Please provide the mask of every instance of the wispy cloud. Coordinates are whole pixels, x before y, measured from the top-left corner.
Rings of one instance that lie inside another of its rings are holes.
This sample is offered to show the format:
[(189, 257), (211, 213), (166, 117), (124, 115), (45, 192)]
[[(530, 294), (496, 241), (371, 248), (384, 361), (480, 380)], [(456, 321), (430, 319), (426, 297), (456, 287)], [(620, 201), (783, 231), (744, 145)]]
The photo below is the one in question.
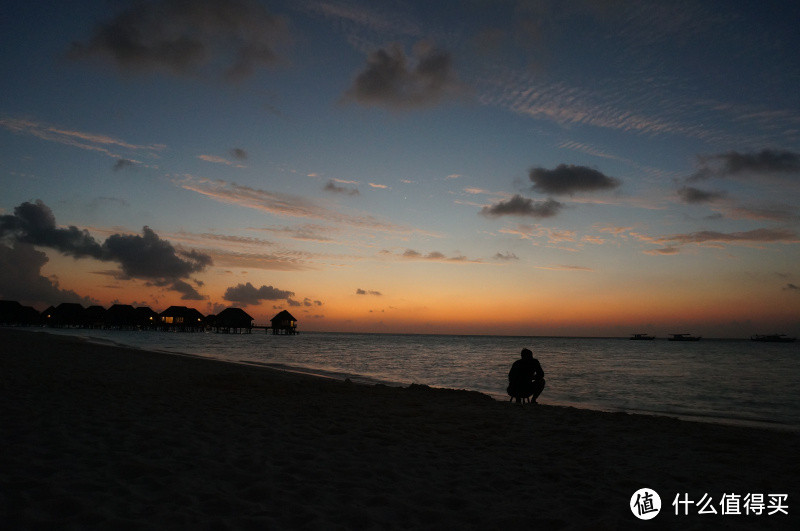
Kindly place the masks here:
[(587, 267), (583, 266), (571, 265), (554, 265), (552, 266), (538, 266), (535, 268), (540, 269), (558, 271), (581, 272), (594, 272), (594, 269)]
[(184, 189), (198, 193), (219, 202), (253, 209), (276, 216), (313, 219), (339, 223), (363, 230), (394, 233), (405, 233), (416, 232), (411, 228), (402, 226), (378, 219), (371, 215), (353, 216), (335, 211), (302, 197), (265, 191), (220, 180), (214, 181), (193, 176), (185, 176), (175, 183)]
[(229, 160), (223, 157), (218, 157), (220, 156), (202, 154), (197, 156), (197, 158), (208, 162), (225, 165), (238, 168), (245, 168), (246, 166), (240, 163)]
[(133, 151), (146, 151), (154, 154), (165, 149), (164, 145), (159, 144), (139, 145), (131, 143), (106, 135), (67, 129), (29, 119), (11, 118), (0, 118), (0, 126), (17, 134), (30, 135), (43, 140), (54, 142), (86, 150), (99, 152), (116, 159), (125, 161), (134, 162), (111, 150), (122, 149)]

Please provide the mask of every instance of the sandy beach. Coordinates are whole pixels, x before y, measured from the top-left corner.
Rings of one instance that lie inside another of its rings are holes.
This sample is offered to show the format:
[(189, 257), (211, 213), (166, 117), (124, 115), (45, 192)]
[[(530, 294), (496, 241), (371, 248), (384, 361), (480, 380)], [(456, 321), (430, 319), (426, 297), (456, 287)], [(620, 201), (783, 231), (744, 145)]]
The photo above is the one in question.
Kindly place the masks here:
[[(800, 528), (800, 433), (688, 422), (669, 418), (599, 412), (543, 405), (521, 407), (472, 392), (414, 387), (367, 386), (197, 358), (91, 344), (78, 339), (4, 328), (0, 332), (0, 515), (5, 529), (455, 529)], [(629, 507), (633, 493), (644, 487), (653, 489), (662, 496), (662, 512), (651, 521), (638, 521)], [(725, 495), (764, 495), (763, 513), (746, 515), (742, 499), (739, 514), (722, 514)], [(698, 505), (676, 516), (672, 501), (677, 494), (698, 502), (707, 493), (717, 514), (698, 514)], [(777, 511), (769, 495), (786, 494)]]

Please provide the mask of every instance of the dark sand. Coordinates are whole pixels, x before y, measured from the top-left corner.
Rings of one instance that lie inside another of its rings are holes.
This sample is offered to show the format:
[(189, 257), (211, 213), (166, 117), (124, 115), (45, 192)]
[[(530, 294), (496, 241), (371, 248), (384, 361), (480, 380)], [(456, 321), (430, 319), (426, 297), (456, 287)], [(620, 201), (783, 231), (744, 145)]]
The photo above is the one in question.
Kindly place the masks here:
[[(0, 521), (4, 529), (420, 529), (678, 529), (695, 528), (800, 529), (800, 433), (686, 422), (668, 418), (598, 412), (542, 405), (520, 407), (472, 392), (359, 385), (189, 357), (89, 344), (78, 339), (4, 328), (0, 332)], [(719, 503), (723, 493), (788, 494), (788, 515), (722, 515)], [(637, 520), (629, 508), (631, 495), (642, 486), (654, 489), (662, 496), (662, 513), (648, 523)], [(675, 516), (672, 501), (678, 492), (698, 501), (706, 493), (713, 497), (718, 514)]]

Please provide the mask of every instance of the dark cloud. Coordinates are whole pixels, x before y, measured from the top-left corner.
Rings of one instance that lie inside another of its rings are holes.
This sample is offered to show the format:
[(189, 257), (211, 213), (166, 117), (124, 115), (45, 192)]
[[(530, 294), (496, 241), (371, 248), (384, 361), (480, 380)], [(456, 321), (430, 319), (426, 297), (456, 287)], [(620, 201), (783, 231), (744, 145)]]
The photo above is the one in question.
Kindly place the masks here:
[(224, 65), (226, 78), (235, 80), (247, 77), (260, 67), (273, 65), (280, 61), (277, 50), (288, 42), (287, 22), (281, 17), (274, 16), (257, 0), (162, 0), (156, 1), (136, 2), (109, 21), (97, 25), (88, 41), (73, 44), (70, 56), (76, 58), (98, 56), (110, 60), (123, 70), (164, 70), (177, 74), (196, 74), (203, 68)]
[(382, 106), (395, 109), (408, 109), (435, 105), (447, 97), (453, 96), (462, 92), (462, 87), (455, 73), (450, 54), (421, 40), (415, 47), (413, 59), (407, 56), (400, 45), (393, 44), (373, 52), (368, 56), (366, 68), (356, 76), (352, 86), (344, 97), (368, 106)]
[(733, 151), (726, 153), (703, 157), (699, 157), (699, 168), (693, 175), (689, 177), (688, 181), (694, 181), (717, 177), (726, 177), (747, 174), (761, 175), (770, 174), (800, 174), (800, 154), (792, 151), (765, 149), (759, 152), (742, 153)]
[(791, 283), (787, 283), (785, 287), (784, 286), (784, 290), (793, 291), (800, 291), (800, 287), (799, 287), (796, 285)]
[(510, 215), (523, 216), (538, 218), (554, 217), (563, 208), (563, 204), (552, 199), (548, 199), (543, 201), (534, 201), (529, 198), (525, 198), (519, 195), (515, 195), (510, 199), (506, 201), (501, 201), (490, 206), (483, 207), (481, 211), (482, 216), (495, 217)]
[(338, 194), (343, 194), (353, 196), (361, 194), (358, 189), (338, 185), (334, 180), (329, 180), (323, 189), (326, 191)]
[(382, 296), (382, 293), (378, 291), (370, 290), (364, 290), (360, 288), (356, 290), (356, 294), (359, 295), (365, 295)]
[(103, 260), (103, 247), (86, 231), (73, 226), (62, 228), (56, 226), (55, 217), (49, 207), (39, 200), (34, 203), (26, 202), (14, 208), (14, 215), (6, 215), (0, 216), (0, 238), (9, 238), (14, 241), (52, 248), (75, 258), (90, 257)]
[(562, 164), (551, 170), (539, 167), (533, 168), (529, 171), (529, 178), (534, 183), (533, 189), (539, 192), (557, 195), (572, 195), (578, 192), (587, 192), (613, 189), (622, 185), (618, 179), (607, 176), (597, 170), (583, 166)]
[(757, 229), (753, 230), (741, 232), (725, 233), (714, 231), (701, 231), (685, 234), (676, 234), (657, 239), (656, 241), (663, 242), (673, 242), (682, 244), (711, 242), (730, 243), (795, 243), (800, 242), (800, 235), (789, 229)]
[(723, 192), (707, 191), (688, 186), (685, 186), (678, 190), (678, 194), (683, 202), (692, 204), (713, 202), (723, 198), (727, 195)]
[(125, 169), (132, 169), (136, 167), (136, 163), (130, 159), (118, 158), (114, 165), (112, 169), (115, 171), (119, 171)]
[(248, 154), (244, 149), (238, 148), (234, 148), (230, 150), (230, 152), (231, 156), (238, 160), (247, 160), (248, 156)]
[(145, 225), (142, 235), (126, 235), (116, 234), (109, 237), (103, 245), (104, 254), (102, 259), (118, 262), (125, 274), (133, 278), (151, 278), (174, 279), (186, 278), (191, 274), (204, 270), (206, 266), (211, 265), (211, 258), (207, 255), (194, 251), (177, 251), (170, 242), (162, 239), (151, 229)]
[(60, 288), (57, 280), (43, 276), (40, 269), (48, 262), (47, 254), (36, 249), (31, 244), (17, 243), (11, 246), (0, 243), (0, 299), (24, 301), (29, 304), (52, 304), (56, 302), (80, 303), (84, 305), (95, 304), (91, 299), (79, 295), (71, 290), (65, 290)]
[(295, 294), (294, 292), (282, 290), (269, 286), (263, 285), (259, 288), (256, 288), (249, 282), (245, 284), (238, 284), (237, 286), (227, 288), (223, 298), (228, 301), (240, 303), (244, 305), (258, 305), (264, 300), (277, 300), (288, 299)]
[(159, 281), (161, 285), (170, 285), (185, 295), (189, 293), (184, 286), (174, 284), (180, 279), (187, 278), (192, 274), (203, 270), (212, 263), (209, 255), (193, 250), (185, 251), (176, 249), (169, 241), (161, 239), (151, 228), (145, 226), (141, 235), (131, 235), (115, 234), (110, 236), (101, 245), (88, 231), (72, 226), (65, 228), (58, 227), (51, 209), (41, 201), (23, 203), (14, 209), (14, 214), (0, 216), (0, 237), (9, 241), (48, 247), (75, 258), (92, 258), (103, 261), (118, 263), (124, 277)]
[(182, 294), (181, 299), (184, 300), (192, 300), (196, 301), (205, 300), (209, 298), (202, 295), (192, 286), (188, 283), (182, 280), (177, 280), (171, 284), (170, 288)]
[(493, 259), (500, 261), (514, 261), (519, 260), (519, 257), (513, 253), (507, 252), (503, 253), (499, 252), (494, 255)]

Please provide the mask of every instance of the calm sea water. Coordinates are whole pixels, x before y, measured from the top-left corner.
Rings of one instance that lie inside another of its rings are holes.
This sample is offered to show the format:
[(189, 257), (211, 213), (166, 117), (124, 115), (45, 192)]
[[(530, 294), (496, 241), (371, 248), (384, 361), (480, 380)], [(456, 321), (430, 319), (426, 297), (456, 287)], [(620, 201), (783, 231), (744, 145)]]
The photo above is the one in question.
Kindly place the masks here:
[(800, 344), (767, 344), (741, 340), (702, 340), (698, 342), (632, 341), (625, 339), (567, 338), (535, 338), (496, 336), (398, 335), (379, 334), (305, 333), (295, 336), (274, 336), (261, 333), (235, 335), (200, 333), (131, 332), (88, 330), (57, 331), (145, 349), (185, 353), (229, 361), (262, 364), (271, 367), (364, 382), (379, 382), (395, 385), (423, 384), (436, 387), (475, 390), (505, 401), (508, 369), (524, 346), (533, 350), (545, 370), (547, 385), (539, 401), (544, 404), (565, 405), (589, 409), (669, 415), (692, 420), (793, 429), (800, 430)]

